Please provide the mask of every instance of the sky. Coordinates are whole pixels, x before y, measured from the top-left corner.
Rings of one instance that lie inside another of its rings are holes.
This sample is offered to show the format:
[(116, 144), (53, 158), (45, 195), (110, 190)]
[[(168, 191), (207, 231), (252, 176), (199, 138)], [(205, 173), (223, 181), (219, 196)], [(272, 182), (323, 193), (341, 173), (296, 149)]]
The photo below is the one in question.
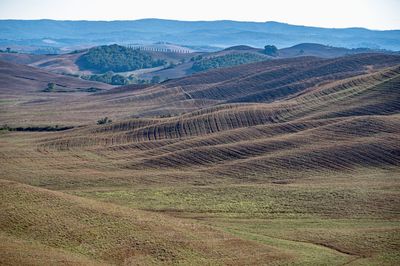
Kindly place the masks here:
[(146, 18), (156, 18), (194, 21), (195, 20), (222, 20), (255, 21), (261, 22), (268, 21), (275, 21), (298, 25), (325, 27), (331, 28), (360, 27), (383, 30), (388, 29), (400, 29), (400, 0), (335, 0), (331, 1), (317, 0), (201, 0), (188, 0), (76, 0), (0, 0), (0, 19), (46, 19), (69, 20), (130, 20)]

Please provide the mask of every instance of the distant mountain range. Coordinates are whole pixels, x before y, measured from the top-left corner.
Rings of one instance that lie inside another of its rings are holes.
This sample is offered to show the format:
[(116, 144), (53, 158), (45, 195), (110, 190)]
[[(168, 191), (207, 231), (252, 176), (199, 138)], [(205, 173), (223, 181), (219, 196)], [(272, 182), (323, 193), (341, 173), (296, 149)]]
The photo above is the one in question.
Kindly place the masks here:
[(46, 20), (0, 20), (0, 47), (8, 46), (23, 47), (51, 47), (59, 49), (115, 43), (124, 44), (132, 43), (147, 44), (158, 42), (169, 42), (183, 45), (193, 48), (205, 46), (223, 48), (236, 45), (248, 45), (256, 47), (262, 47), (267, 44), (272, 44), (280, 48), (292, 46), (301, 43), (318, 43), (331, 46), (350, 48), (359, 48), (386, 49), (396, 51), (400, 50), (400, 30), (379, 31), (362, 28), (348, 28), (338, 29), (298, 26), (275, 22), (254, 22), (222, 21), (193, 21), (195, 22), (154, 19), (143, 19), (128, 21), (68, 21)]

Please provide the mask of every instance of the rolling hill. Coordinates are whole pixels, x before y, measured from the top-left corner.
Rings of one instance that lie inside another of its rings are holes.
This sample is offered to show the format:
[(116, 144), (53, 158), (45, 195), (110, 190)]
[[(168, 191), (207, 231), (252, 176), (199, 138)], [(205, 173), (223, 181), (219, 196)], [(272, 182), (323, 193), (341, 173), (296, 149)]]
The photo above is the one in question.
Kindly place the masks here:
[[(43, 69), (52, 72), (60, 74), (68, 74), (77, 75), (97, 73), (103, 73), (107, 71), (99, 68), (98, 67), (93, 69), (82, 64), (82, 58), (90, 52), (90, 49), (83, 49), (64, 54), (54, 54), (40, 55), (21, 53), (0, 53), (0, 60), (15, 63), (29, 65)], [(155, 60), (160, 60), (176, 64), (183, 60), (188, 60), (198, 53), (179, 53), (163, 51), (149, 51), (145, 50), (143, 51), (135, 50), (140, 55), (152, 57)], [(117, 45), (110, 45), (108, 46), (93, 47), (93, 49), (100, 49), (103, 47), (114, 47)], [(128, 49), (122, 46), (116, 46), (121, 48)], [(135, 63), (135, 59), (133, 59), (131, 63)], [(122, 72), (117, 70), (116, 70), (113, 72)], [(103, 53), (107, 55), (107, 52)], [(99, 54), (95, 55), (99, 57)]]
[[(219, 105), (168, 119), (154, 120), (150, 119), (126, 121), (94, 130), (70, 132), (71, 138), (63, 138), (54, 142), (50, 141), (44, 147), (50, 146), (60, 150), (91, 146), (110, 147), (127, 151), (131, 149), (134, 154), (138, 155), (138, 161), (131, 159), (126, 167), (171, 168), (195, 169), (215, 172), (248, 174), (267, 171), (272, 172), (277, 169), (298, 170), (304, 167), (308, 169), (343, 169), (355, 167), (397, 165), (400, 159), (397, 155), (399, 139), (395, 136), (400, 125), (397, 116), (400, 106), (398, 100), (399, 96), (398, 92), (400, 69), (397, 67), (372, 73), (326, 83), (303, 92), (292, 95), (285, 100), (268, 104), (263, 103), (255, 104), (251, 103)], [(386, 135), (378, 135), (382, 129), (394, 138), (389, 140)], [(337, 158), (339, 161), (330, 161), (329, 158)], [(310, 147), (310, 137), (315, 140)]]
[[(224, 68), (244, 64), (275, 59), (311, 56), (322, 58), (332, 58), (350, 55), (373, 53), (396, 55), (396, 52), (363, 48), (353, 49), (341, 48), (309, 43), (304, 43), (287, 48), (279, 49), (277, 55), (273, 57), (266, 55), (262, 49), (243, 45), (230, 47), (216, 52), (194, 52), (180, 53), (170, 49), (178, 49), (178, 46), (163, 45), (170, 48), (155, 48), (151, 45), (135, 48), (144, 50), (132, 50), (122, 46), (113, 45), (96, 47), (73, 52), (68, 54), (52, 55), (41, 55), (13, 53), (0, 53), (0, 60), (37, 67), (53, 73), (77, 76), (91, 80), (100, 81), (115, 85), (120, 85), (128, 83), (140, 83), (144, 81), (151, 82), (155, 77), (158, 82), (188, 76), (198, 72), (219, 68)], [(113, 84), (110, 77), (103, 77), (106, 72), (110, 70), (123, 77), (124, 82)]]
[[(90, 98), (82, 97), (78, 94), (70, 96), (68, 99), (56, 97), (47, 100), (46, 104), (40, 106), (40, 112), (44, 112), (46, 116), (38, 115), (33, 99), (39, 100), (43, 99), (42, 94), (32, 95), (30, 101), (24, 101), (23, 96), (19, 105), (5, 105), (10, 112), (2, 113), (3, 120), (9, 124), (18, 124), (22, 122), (19, 112), (25, 112), (24, 121), (30, 121), (31, 125), (47, 123), (72, 124), (84, 124), (93, 122), (100, 118), (100, 114), (117, 119), (123, 119), (129, 117), (147, 117), (171, 115), (176, 115), (224, 103), (253, 102), (270, 102), (287, 99), (312, 87), (329, 82), (375, 71), (385, 67), (393, 66), (399, 63), (400, 57), (395, 55), (375, 54), (362, 54), (330, 59), (323, 59), (312, 57), (305, 57), (267, 61), (228, 68), (218, 69), (181, 78), (150, 86), (143, 90), (122, 90), (118, 93), (106, 94), (100, 93), (88, 96)], [(83, 111), (87, 114), (84, 117), (78, 114)], [(52, 112), (56, 108), (61, 112)], [(65, 106), (66, 101), (71, 105)]]
[[(16, 245), (17, 249), (9, 250), (7, 254), (3, 253), (0, 260), (3, 263), (15, 263), (15, 259), (19, 259), (19, 263), (48, 263), (50, 258), (54, 263), (88, 265), (106, 265), (110, 263), (150, 264), (155, 265), (177, 263), (212, 263), (218, 261), (222, 263), (246, 263), (250, 262), (259, 263), (264, 260), (279, 260), (279, 256), (274, 254), (272, 250), (259, 244), (232, 237), (222, 232), (208, 227), (186, 222), (173, 218), (141, 211), (136, 211), (111, 204), (98, 203), (94, 201), (58, 192), (51, 191), (8, 181), (1, 180), (0, 184), (3, 210), (8, 205), (18, 205), (17, 209), (2, 212), (1, 226), (2, 230), (2, 246), (12, 244)], [(226, 248), (225, 260), (220, 260), (221, 255), (213, 247)], [(26, 256), (20, 257), (19, 252), (24, 252)], [(31, 223), (35, 223), (35, 228), (29, 228)], [(66, 234), (62, 233), (67, 227), (69, 232)], [(207, 242), (207, 235), (213, 235)], [(250, 258), (251, 253), (258, 256)], [(73, 255), (77, 252), (84, 255)], [(28, 258), (31, 254), (35, 258)]]
[[(302, 57), (276, 59), (207, 71), (153, 85), (130, 85), (112, 88), (107, 86), (101, 92), (43, 93), (36, 89), (49, 81), (66, 82), (71, 90), (88, 83), (72, 77), (59, 76), (39, 69), (3, 62), (1, 81), (8, 86), (1, 87), (0, 122), (14, 127), (57, 125), (73, 127), (60, 131), (14, 131), (2, 128), (0, 143), (0, 264), (11, 264), (146, 265), (192, 264), (200, 265), (398, 265), (400, 236), (400, 56), (392, 54), (363, 53), (332, 58)], [(12, 84), (20, 75), (39, 80)], [(108, 116), (113, 122), (97, 126), (96, 120)], [(235, 47), (233, 52), (252, 49), (245, 47)]]
[(56, 74), (32, 67), (23, 65), (0, 61), (0, 78), (2, 81), (0, 87), (0, 93), (3, 94), (7, 93), (14, 94), (24, 94), (28, 92), (36, 92), (45, 89), (48, 83), (54, 83), (59, 87), (64, 89), (73, 91), (79, 89), (87, 89), (91, 88), (106, 89), (113, 87), (103, 83), (87, 81), (74, 77)]
[(284, 58), (300, 56), (312, 56), (324, 58), (331, 58), (357, 54), (368, 53), (381, 53), (394, 54), (396, 53), (386, 50), (373, 49), (365, 48), (355, 48), (351, 49), (340, 47), (336, 47), (318, 44), (316, 43), (301, 43), (303, 44), (293, 45), (295, 46), (279, 49), (279, 53), (278, 58)]

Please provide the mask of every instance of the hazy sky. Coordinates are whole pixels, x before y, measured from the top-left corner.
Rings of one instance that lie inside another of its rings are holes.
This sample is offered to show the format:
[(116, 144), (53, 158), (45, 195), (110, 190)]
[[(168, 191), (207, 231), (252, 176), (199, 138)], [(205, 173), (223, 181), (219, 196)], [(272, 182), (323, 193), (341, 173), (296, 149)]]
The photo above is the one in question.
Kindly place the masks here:
[(400, 0), (332, 0), (328, 1), (318, 0), (222, 0), (129, 0), (8, 0), (0, 0), (0, 19), (41, 19), (45, 18), (67, 20), (127, 20), (145, 18), (157, 18), (187, 20), (220, 20), (224, 19), (246, 21), (277, 21), (300, 25), (331, 27), (364, 27), (372, 29), (400, 29)]

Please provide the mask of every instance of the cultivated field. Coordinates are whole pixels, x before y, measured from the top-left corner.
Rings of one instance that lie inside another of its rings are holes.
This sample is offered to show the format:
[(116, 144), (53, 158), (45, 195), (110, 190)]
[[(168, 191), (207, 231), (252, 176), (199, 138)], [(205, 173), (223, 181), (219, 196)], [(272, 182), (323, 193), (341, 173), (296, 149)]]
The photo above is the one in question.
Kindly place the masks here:
[[(172, 264), (195, 265), (399, 265), (400, 256), (400, 57), (392, 55), (364, 54), (331, 59), (309, 57), (275, 60), (210, 71), (152, 86), (103, 87), (102, 91), (94, 93), (76, 90), (90, 84), (70, 85), (70, 92), (43, 92), (28, 83), (8, 89), (2, 85), (0, 108), (0, 122), (9, 126), (0, 131), (0, 264), (131, 265)], [(74, 127), (68, 130), (50, 131), (36, 129), (54, 125)], [(112, 124), (96, 125), (97, 118), (112, 117)], [(3, 74), (4, 84), (14, 84)]]

